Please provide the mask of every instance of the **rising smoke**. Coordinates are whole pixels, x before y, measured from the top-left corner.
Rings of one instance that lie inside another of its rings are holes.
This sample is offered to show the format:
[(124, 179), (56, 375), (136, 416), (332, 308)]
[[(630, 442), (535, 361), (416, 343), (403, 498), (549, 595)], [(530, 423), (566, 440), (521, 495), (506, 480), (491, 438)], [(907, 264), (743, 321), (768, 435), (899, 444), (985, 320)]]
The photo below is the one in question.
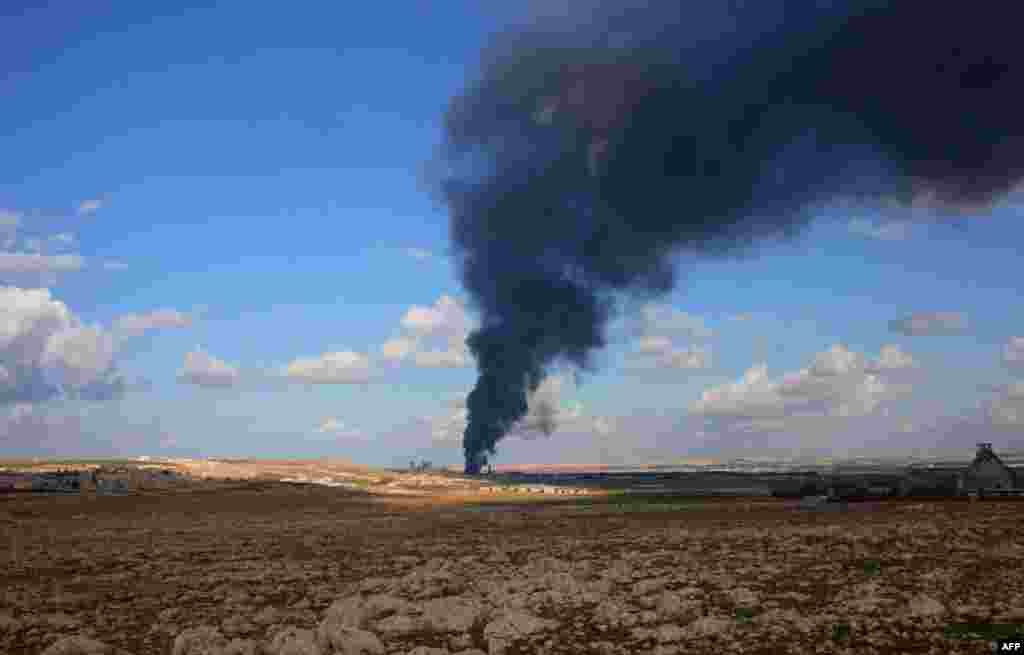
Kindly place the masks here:
[(1006, 1), (848, 0), (725, 2), (647, 3), (607, 2), (566, 3), (567, 14), (505, 32), (485, 51), (479, 76), (452, 100), (445, 117), (447, 174), (440, 186), (450, 212), (451, 238), (463, 281), (482, 320), (467, 341), (480, 369), (478, 382), (467, 398), (468, 424), (464, 434), (465, 472), (478, 473), (501, 438), (527, 413), (527, 399), (556, 362), (591, 370), (593, 353), (605, 345), (605, 327), (620, 298), (655, 297), (673, 288), (676, 254), (718, 255), (748, 250), (764, 239), (796, 235), (817, 207), (839, 199), (906, 203), (927, 195), (937, 207), (975, 207), (994, 201), (1024, 178), (1023, 40), (1017, 35), (1024, 6)]

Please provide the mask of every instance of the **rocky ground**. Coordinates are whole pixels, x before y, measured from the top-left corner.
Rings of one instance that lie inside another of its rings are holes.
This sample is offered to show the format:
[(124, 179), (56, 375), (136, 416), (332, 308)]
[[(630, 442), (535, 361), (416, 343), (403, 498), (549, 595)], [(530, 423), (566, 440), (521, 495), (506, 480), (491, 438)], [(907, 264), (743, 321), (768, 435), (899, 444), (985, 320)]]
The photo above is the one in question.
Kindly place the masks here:
[(740, 499), (692, 501), (666, 506), (611, 498), (546, 504), (480, 505), (457, 495), (383, 496), (336, 488), (248, 480), (191, 485), (180, 490), (108, 497), (11, 494), (0, 498), (0, 652), (12, 655), (100, 653), (143, 654), (403, 655), (568, 653), (986, 653), (987, 643), (952, 639), (942, 629), (954, 621), (1024, 623), (1024, 502), (879, 503), (864, 511), (802, 511), (780, 501)]

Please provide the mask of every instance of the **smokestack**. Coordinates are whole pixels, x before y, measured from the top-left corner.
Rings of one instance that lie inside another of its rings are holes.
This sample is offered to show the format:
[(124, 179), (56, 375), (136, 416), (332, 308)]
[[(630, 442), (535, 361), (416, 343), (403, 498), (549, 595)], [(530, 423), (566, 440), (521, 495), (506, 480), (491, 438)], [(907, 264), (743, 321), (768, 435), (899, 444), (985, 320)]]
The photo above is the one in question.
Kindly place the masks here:
[(925, 196), (940, 208), (979, 207), (1012, 190), (1024, 176), (1024, 134), (1020, 94), (1024, 45), (1017, 32), (1024, 9), (1004, 0), (807, 1), (762, 0), (758, 2), (690, 3), (585, 2), (550, 26), (534, 20), (531, 27), (503, 35), (486, 51), (480, 76), (451, 102), (445, 117), (444, 157), (450, 172), (440, 185), (450, 213), (451, 238), (463, 283), (482, 319), (467, 342), (478, 363), (479, 379), (467, 399), (468, 423), (464, 436), (465, 472), (479, 473), (500, 440), (527, 412), (527, 397), (557, 362), (589, 370), (593, 353), (605, 345), (605, 328), (619, 299), (629, 296), (647, 299), (669, 292), (675, 283), (674, 256), (682, 252), (710, 256), (747, 251), (764, 239), (797, 235), (813, 209), (838, 199), (906, 203)]

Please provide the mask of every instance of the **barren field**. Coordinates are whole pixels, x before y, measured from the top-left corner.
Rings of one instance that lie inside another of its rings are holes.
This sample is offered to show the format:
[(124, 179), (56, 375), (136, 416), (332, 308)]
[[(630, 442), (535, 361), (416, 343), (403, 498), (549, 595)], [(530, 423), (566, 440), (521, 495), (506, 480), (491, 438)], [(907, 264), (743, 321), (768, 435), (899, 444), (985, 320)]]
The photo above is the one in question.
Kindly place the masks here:
[(632, 499), (620, 497), (510, 500), (436, 491), (419, 495), (366, 493), (349, 489), (247, 480), (189, 484), (176, 489), (117, 496), (9, 494), (0, 497), (0, 652), (7, 654), (104, 653), (162, 654), (271, 653), (275, 655), (601, 653), (984, 653), (989, 642), (964, 638), (953, 624), (1023, 624), (1024, 616), (1024, 503), (1007, 501), (906, 503), (887, 502), (835, 511), (803, 511), (773, 499)]

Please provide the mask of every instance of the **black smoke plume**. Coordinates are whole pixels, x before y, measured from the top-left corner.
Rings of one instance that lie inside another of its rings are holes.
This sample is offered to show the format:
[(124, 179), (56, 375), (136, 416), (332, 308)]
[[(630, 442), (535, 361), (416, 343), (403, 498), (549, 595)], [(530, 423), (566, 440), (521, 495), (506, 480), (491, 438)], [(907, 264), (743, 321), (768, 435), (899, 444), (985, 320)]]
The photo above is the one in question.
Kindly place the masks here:
[(675, 255), (744, 252), (764, 239), (797, 234), (815, 208), (841, 198), (906, 202), (925, 195), (938, 207), (978, 207), (1013, 189), (1024, 175), (1023, 40), (1019, 33), (1024, 5), (1008, 0), (717, 1), (695, 2), (569, 4), (568, 15), (504, 33), (485, 52), (479, 77), (451, 102), (445, 117), (445, 178), (440, 185), (450, 212), (451, 238), (463, 281), (481, 315), (481, 325), (467, 340), (479, 367), (479, 380), (467, 399), (469, 421), (464, 436), (465, 472), (478, 473), (502, 438), (527, 411), (526, 399), (556, 362), (590, 370), (618, 298), (657, 296), (673, 288)]

